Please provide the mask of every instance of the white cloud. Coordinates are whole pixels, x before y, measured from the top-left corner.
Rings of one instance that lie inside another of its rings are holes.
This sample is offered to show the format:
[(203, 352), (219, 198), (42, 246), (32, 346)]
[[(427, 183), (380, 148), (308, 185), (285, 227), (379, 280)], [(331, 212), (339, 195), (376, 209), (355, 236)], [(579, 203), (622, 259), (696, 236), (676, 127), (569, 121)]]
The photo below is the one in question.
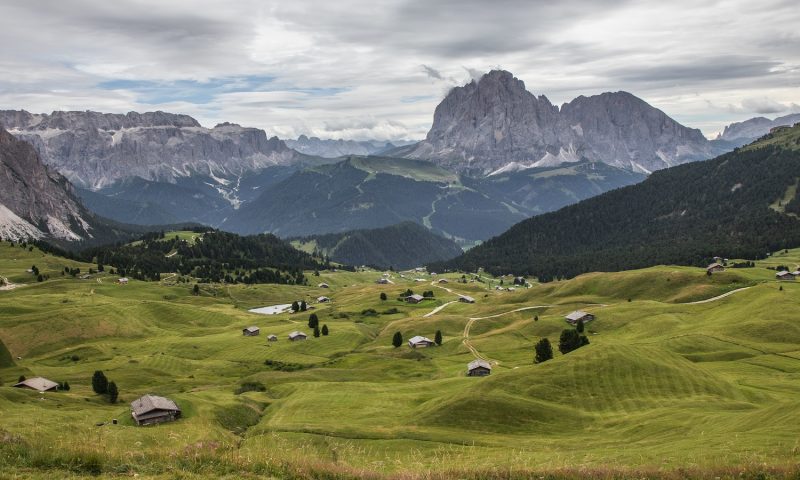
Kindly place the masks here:
[(625, 89), (635, 94), (689, 126), (700, 128), (708, 134), (755, 114), (774, 114), (798, 110), (800, 83), (800, 13), (793, 1), (773, 0), (756, 4), (742, 0), (698, 4), (689, 0), (671, 2), (587, 0), (552, 3), (541, 0), (445, 0), (434, 3), (422, 0), (388, 0), (379, 4), (362, 0), (298, 0), (291, 2), (248, 0), (222, 3), (213, 1), (156, 1), (44, 0), (37, 2), (5, 2), (0, 13), (0, 43), (14, 48), (0, 49), (0, 108), (23, 108), (38, 112), (65, 109), (123, 112), (161, 109), (190, 114), (205, 124), (231, 121), (288, 137), (303, 133), (324, 137), (395, 139), (423, 137), (430, 125), (436, 104), (454, 84), (464, 83), (499, 65), (515, 73), (535, 95), (544, 94), (557, 105), (578, 96)]

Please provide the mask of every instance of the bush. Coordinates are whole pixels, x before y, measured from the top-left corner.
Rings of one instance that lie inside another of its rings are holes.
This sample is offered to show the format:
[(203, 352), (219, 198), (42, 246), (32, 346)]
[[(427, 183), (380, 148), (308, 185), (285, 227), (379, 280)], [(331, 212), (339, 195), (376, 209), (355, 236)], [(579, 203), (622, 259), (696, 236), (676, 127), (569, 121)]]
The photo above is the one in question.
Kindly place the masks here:
[(379, 315), (377, 311), (374, 309), (370, 308), (362, 311), (361, 314), (363, 316), (377, 316)]
[(323, 324), (321, 331), (321, 334), (324, 336), (328, 336), (329, 334), (329, 330), (327, 326), (328, 325)]
[(589, 343), (588, 338), (581, 336), (577, 330), (570, 329), (566, 329), (562, 331), (559, 342), (559, 350), (562, 354), (566, 354), (575, 350)]
[(548, 338), (541, 338), (535, 346), (535, 354), (534, 363), (538, 364), (544, 362), (553, 358), (553, 352), (551, 344)]
[(243, 383), (233, 391), (235, 395), (239, 395), (243, 393), (252, 391), (259, 392), (266, 392), (266, 386), (260, 382), (254, 381), (249, 381)]
[(399, 309), (395, 307), (393, 307), (383, 311), (382, 314), (389, 315), (395, 314), (399, 313)]
[(403, 338), (402, 334), (399, 331), (394, 334), (392, 341), (392, 345), (396, 348), (400, 347), (403, 343)]
[(385, 292), (381, 292), (380, 296), (380, 300), (382, 301), (386, 301), (387, 300), (387, 296)]

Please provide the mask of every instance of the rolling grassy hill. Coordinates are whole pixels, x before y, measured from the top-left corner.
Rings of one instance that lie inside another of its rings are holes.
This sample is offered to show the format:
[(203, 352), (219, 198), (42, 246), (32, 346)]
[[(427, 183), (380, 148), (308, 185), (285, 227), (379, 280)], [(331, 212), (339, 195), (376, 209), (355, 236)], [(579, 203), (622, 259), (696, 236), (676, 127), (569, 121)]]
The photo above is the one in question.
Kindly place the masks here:
[(474, 271), (481, 267), (494, 274), (515, 273), (533, 275), (543, 280), (570, 277), (592, 271), (613, 271), (666, 263), (700, 266), (710, 264), (713, 256), (763, 258), (769, 251), (800, 246), (800, 219), (795, 211), (800, 211), (797, 185), (800, 178), (800, 157), (797, 139), (800, 135), (800, 126), (777, 131), (746, 147), (708, 161), (692, 163), (658, 171), (639, 184), (611, 191), (560, 210), (526, 220), (454, 260), (432, 266), (435, 270), (458, 269)]
[(379, 229), (359, 230), (342, 233), (304, 237), (290, 242), (296, 247), (309, 253), (317, 252), (317, 256), (326, 256), (336, 262), (353, 266), (368, 265), (378, 268), (406, 269), (424, 265), (429, 262), (450, 259), (462, 253), (461, 248), (453, 241), (436, 235), (420, 225), (412, 222), (404, 222), (399, 224)]
[[(511, 291), (494, 290), (509, 277), (459, 283), (459, 275), (447, 275), (448, 285), (425, 273), (425, 282), (413, 282), (414, 275), (391, 274), (392, 285), (374, 284), (381, 272), (322, 272), (320, 277), (331, 289), (294, 285), (202, 285), (200, 295), (192, 295), (190, 286), (163, 275), (163, 281), (117, 285), (115, 276), (100, 272), (83, 279), (60, 275), (65, 266), (88, 271), (90, 265), (0, 243), (0, 273), (17, 287), (0, 292), (0, 339), (17, 362), (0, 366), (0, 469), (34, 478), (104, 474), (196, 477), (261, 475), (282, 478), (485, 478), (669, 477), (773, 478), (796, 473), (800, 379), (800, 328), (796, 321), (800, 284), (774, 281), (774, 266), (800, 264), (800, 249), (777, 253), (748, 269), (731, 269), (708, 277), (701, 268), (666, 266), (614, 273), (596, 273)], [(597, 321), (587, 324), (588, 346), (534, 366), (533, 343), (546, 336), (556, 345), (565, 313), (581, 308), (596, 314)], [(182, 407), (184, 419), (147, 429), (133, 426), (127, 403), (145, 392), (169, 396)], [(308, 313), (258, 316), (249, 308), (306, 299), (331, 334), (296, 343), (285, 340), (290, 331), (307, 329)], [(70, 382), (71, 391), (42, 394), (9, 387), (21, 374)], [(439, 329), (445, 339), (440, 347), (418, 350), (391, 347), (392, 334), (432, 336)], [(121, 388), (121, 403), (113, 405), (91, 391), (90, 377), (100, 369)], [(477, 354), (495, 363), (489, 378), (465, 377), (466, 364)], [(394, 299), (406, 289), (435, 291), (435, 298), (413, 306)], [(39, 284), (27, 270), (34, 264), (51, 278)], [(262, 337), (242, 337), (242, 327), (260, 325)], [(265, 390), (236, 393), (244, 382), (259, 382)], [(476, 304), (452, 303), (459, 293), (474, 296)], [(333, 303), (317, 304), (313, 299), (325, 292)], [(274, 333), (281, 339), (267, 343), (265, 336)]]

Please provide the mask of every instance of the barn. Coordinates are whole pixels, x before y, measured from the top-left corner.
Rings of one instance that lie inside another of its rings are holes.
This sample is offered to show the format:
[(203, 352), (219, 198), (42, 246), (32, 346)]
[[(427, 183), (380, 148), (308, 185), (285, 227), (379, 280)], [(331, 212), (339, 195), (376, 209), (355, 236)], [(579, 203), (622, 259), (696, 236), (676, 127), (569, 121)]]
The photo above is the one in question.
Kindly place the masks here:
[(36, 377), (34, 378), (27, 379), (15, 384), (14, 387), (21, 388), (25, 388), (42, 392), (51, 391), (55, 391), (59, 388), (57, 383), (42, 377)]
[(595, 320), (595, 316), (587, 312), (578, 310), (580, 311), (575, 311), (565, 316), (565, 321), (571, 325), (575, 325), (582, 320), (584, 324)]
[(135, 422), (140, 426), (168, 422), (176, 420), (181, 417), (181, 409), (177, 406), (175, 402), (167, 398), (153, 395), (145, 395), (136, 400), (131, 403), (131, 414)]
[(480, 359), (476, 359), (469, 363), (467, 367), (467, 376), (486, 376), (491, 374), (492, 367), (490, 363), (484, 360)]
[(244, 336), (257, 336), (261, 333), (259, 327), (255, 326), (250, 326), (243, 329), (242, 332)]
[(407, 342), (411, 348), (424, 348), (434, 346), (435, 342), (431, 340), (426, 337), (420, 336), (414, 336)]

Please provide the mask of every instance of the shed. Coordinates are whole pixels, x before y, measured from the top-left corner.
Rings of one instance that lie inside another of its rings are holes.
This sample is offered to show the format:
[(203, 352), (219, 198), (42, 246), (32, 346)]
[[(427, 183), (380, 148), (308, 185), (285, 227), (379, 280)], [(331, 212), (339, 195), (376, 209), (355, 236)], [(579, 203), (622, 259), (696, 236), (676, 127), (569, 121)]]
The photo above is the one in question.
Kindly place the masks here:
[(580, 311), (575, 311), (565, 316), (566, 322), (572, 325), (576, 325), (581, 319), (585, 323), (593, 321), (596, 317), (592, 314), (584, 311), (578, 310)]
[(321, 283), (317, 286), (320, 288), (329, 288), (329, 285), (326, 283)]
[(326, 296), (321, 296), (317, 298), (317, 302), (320, 303), (326, 303), (330, 302), (330, 298)]
[(272, 334), (267, 337), (267, 339), (268, 341), (273, 342), (278, 340), (278, 337), (276, 335)]
[(425, 298), (421, 295), (417, 294), (412, 294), (414, 295), (407, 296), (405, 299), (406, 302), (416, 304), (421, 302)]
[(304, 333), (299, 331), (294, 331), (288, 335), (289, 340), (292, 341), (299, 341), (306, 340), (308, 336)]
[(713, 263), (706, 268), (707, 272), (711, 273), (720, 272), (725, 270), (725, 268), (722, 264), (718, 263)]
[(780, 271), (775, 274), (777, 280), (786, 281), (794, 281), (795, 279), (795, 275), (787, 271)]
[(475, 299), (473, 297), (465, 295), (460, 295), (459, 297), (459, 301), (463, 303), (475, 303)]
[(491, 373), (492, 367), (490, 363), (484, 360), (480, 359), (476, 359), (469, 363), (467, 367), (467, 376), (486, 376)]
[(438, 280), (439, 285), (440, 284), (446, 284), (450, 282), (445, 278), (442, 278)]
[(380, 278), (375, 282), (378, 284), (387, 284), (392, 283), (386, 278)]
[(138, 425), (147, 425), (173, 421), (181, 417), (181, 409), (177, 406), (175, 402), (167, 398), (153, 395), (145, 395), (131, 402), (131, 415)]
[(250, 326), (243, 329), (242, 332), (244, 336), (256, 336), (260, 334), (260, 330), (259, 327), (255, 326)]
[(420, 336), (414, 336), (407, 342), (411, 348), (423, 348), (433, 346), (435, 345), (435, 342), (426, 337)]
[(25, 388), (42, 392), (50, 391), (54, 391), (58, 389), (58, 385), (57, 383), (42, 377), (36, 377), (34, 378), (27, 379), (15, 384), (14, 387), (21, 388)]
[(129, 283), (129, 279), (126, 277), (121, 277), (123, 278), (119, 278), (117, 281), (118, 284), (127, 284)]

